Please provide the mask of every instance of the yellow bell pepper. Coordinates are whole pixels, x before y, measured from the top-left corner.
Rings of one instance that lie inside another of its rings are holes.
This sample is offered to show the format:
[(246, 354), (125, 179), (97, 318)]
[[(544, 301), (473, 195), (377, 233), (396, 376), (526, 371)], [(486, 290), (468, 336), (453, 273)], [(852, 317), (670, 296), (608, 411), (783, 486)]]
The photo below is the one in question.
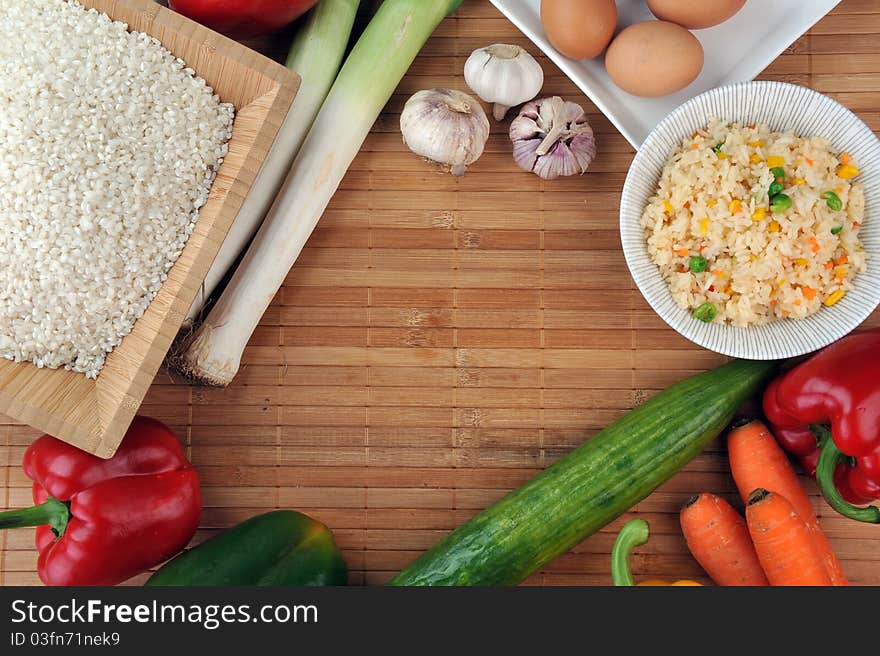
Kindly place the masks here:
[[(614, 586), (636, 586), (632, 575), (630, 561), (631, 552), (635, 547), (646, 544), (649, 538), (649, 525), (644, 519), (632, 519), (623, 526), (614, 543), (611, 556), (611, 569)], [(649, 579), (636, 585), (640, 586), (669, 586), (684, 587), (703, 586), (699, 583), (691, 580), (680, 580), (673, 582), (669, 582), (657, 579)]]
[(681, 587), (702, 587), (702, 584), (691, 580), (680, 580), (673, 582), (657, 579), (648, 579), (637, 584), (637, 587), (648, 586), (658, 586)]

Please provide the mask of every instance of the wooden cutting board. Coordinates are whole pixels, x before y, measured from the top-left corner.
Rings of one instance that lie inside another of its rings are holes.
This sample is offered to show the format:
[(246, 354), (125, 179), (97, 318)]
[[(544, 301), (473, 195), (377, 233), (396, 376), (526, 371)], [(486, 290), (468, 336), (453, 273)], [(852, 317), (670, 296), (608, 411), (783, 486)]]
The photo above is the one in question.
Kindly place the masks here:
[[(619, 192), (634, 151), (585, 97), (544, 57), (538, 57), (546, 73), (545, 95), (558, 94), (587, 106), (599, 140), (599, 155), (586, 175), (549, 182), (519, 171), (511, 158), (505, 125), (494, 124), (485, 156), (460, 180), (439, 172), (405, 149), (397, 125), (402, 105), (412, 92), (433, 86), (467, 90), (460, 71), (474, 48), (497, 42), (517, 43), (539, 53), (487, 0), (470, 0), (437, 30), (389, 103), (295, 268), (255, 333), (236, 382), (226, 390), (191, 387), (163, 373), (156, 379), (141, 412), (165, 421), (177, 431), (202, 475), (205, 509), (197, 542), (258, 512), (281, 507), (304, 510), (330, 525), (345, 551), (353, 584), (382, 583), (449, 531), (661, 388), (724, 360), (681, 339), (653, 314), (631, 282), (621, 251), (617, 226)], [(834, 97), (859, 114), (875, 131), (880, 129), (880, 1), (846, 0), (767, 69), (762, 77), (807, 85)], [(635, 576), (708, 580), (688, 554), (678, 527), (677, 510), (691, 494), (708, 489), (736, 500), (722, 445), (716, 444), (633, 510), (652, 524), (653, 538), (634, 557)], [(820, 500), (810, 482), (818, 513), (853, 583), (880, 584), (880, 528), (841, 520)], [(609, 549), (622, 518), (528, 580), (535, 584), (608, 584)], [(18, 467), (35, 430), (0, 420), (0, 506), (17, 507), (30, 503), (29, 482)], [(32, 530), (0, 533), (0, 584), (37, 584)], [(288, 34), (257, 45), (281, 58)], [(880, 312), (868, 324), (880, 326)]]

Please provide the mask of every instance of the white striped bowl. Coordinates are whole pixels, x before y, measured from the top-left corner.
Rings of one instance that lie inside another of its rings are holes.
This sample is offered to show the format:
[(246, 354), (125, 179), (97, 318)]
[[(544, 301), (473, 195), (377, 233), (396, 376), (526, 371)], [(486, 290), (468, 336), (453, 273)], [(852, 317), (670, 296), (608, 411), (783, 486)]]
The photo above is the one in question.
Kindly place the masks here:
[[(623, 188), (620, 210), (620, 224), (623, 249), (631, 274), (644, 297), (661, 318), (684, 337), (705, 348), (733, 357), (761, 360), (793, 357), (820, 349), (849, 333), (867, 318), (880, 302), (880, 217), (875, 214), (880, 205), (880, 141), (856, 115), (829, 97), (802, 86), (770, 81), (754, 81), (716, 88), (687, 101), (672, 112), (652, 131), (634, 158)], [(724, 324), (701, 322), (676, 305), (659, 269), (650, 258), (640, 218), (650, 196), (654, 193), (667, 158), (693, 132), (705, 126), (711, 117), (749, 123), (766, 123), (772, 130), (794, 130), (799, 136), (820, 136), (830, 140), (835, 151), (849, 151), (859, 165), (866, 202), (866, 219), (859, 235), (867, 256), (867, 270), (856, 276), (853, 289), (838, 303), (801, 320), (778, 320), (759, 327), (740, 328)]]

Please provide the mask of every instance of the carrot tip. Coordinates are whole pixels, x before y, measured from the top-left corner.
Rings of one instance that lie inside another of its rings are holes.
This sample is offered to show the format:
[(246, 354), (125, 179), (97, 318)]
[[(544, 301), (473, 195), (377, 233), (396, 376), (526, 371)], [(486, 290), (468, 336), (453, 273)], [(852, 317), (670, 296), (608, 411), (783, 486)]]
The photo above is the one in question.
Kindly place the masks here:
[(747, 501), (747, 505), (751, 506), (761, 501), (771, 494), (765, 489), (761, 488), (757, 488), (750, 493)]
[(692, 506), (697, 503), (701, 496), (701, 494), (695, 494), (688, 499), (683, 506), (682, 510), (686, 509)]
[(729, 427), (730, 430), (741, 428), (750, 424), (758, 420), (754, 417), (748, 416), (740, 416), (732, 421)]

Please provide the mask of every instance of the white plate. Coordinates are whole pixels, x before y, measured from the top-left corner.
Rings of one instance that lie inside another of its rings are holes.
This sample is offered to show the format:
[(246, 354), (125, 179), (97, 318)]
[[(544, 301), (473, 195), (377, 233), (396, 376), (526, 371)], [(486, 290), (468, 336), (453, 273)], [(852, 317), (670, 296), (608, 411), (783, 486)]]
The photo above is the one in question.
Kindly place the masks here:
[[(580, 61), (570, 59), (558, 53), (547, 40), (540, 21), (540, 0), (490, 0), (569, 77), (611, 121), (633, 146), (637, 149), (660, 120), (681, 103), (703, 92), (721, 85), (753, 79), (788, 47), (835, 6), (841, 0), (751, 0), (731, 19), (717, 26), (693, 32), (704, 48), (705, 62), (702, 72), (692, 84), (679, 92), (659, 98), (640, 98), (620, 90), (610, 79), (605, 71), (603, 57)], [(644, 0), (617, 0), (619, 29), (636, 22), (654, 19)]]
[[(621, 240), (629, 269), (639, 289), (652, 308), (675, 330), (698, 345), (729, 356), (761, 360), (793, 357), (820, 349), (842, 337), (862, 323), (880, 303), (880, 165), (880, 142), (868, 126), (850, 111), (829, 97), (805, 87), (771, 81), (756, 81), (714, 89), (688, 101), (660, 122), (636, 154), (624, 184), (620, 209)], [(705, 126), (711, 117), (750, 123), (764, 123), (774, 130), (794, 130), (799, 136), (817, 136), (829, 139), (835, 152), (850, 151), (861, 170), (858, 180), (865, 191), (866, 213), (860, 236), (867, 258), (867, 269), (854, 278), (854, 288), (838, 303), (801, 320), (778, 320), (762, 326), (739, 328), (715, 322), (701, 322), (676, 305), (659, 269), (650, 258), (640, 218), (649, 198), (655, 193), (660, 174), (670, 154), (698, 129)]]

